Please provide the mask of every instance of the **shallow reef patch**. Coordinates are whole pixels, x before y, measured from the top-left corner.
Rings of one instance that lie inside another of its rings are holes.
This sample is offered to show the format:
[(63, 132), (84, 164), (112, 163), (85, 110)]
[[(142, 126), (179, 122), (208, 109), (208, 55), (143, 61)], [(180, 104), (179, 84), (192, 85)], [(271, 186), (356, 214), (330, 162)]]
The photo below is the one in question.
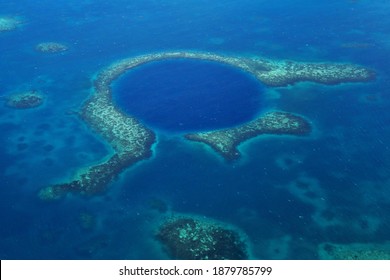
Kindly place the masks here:
[(0, 15), (0, 32), (12, 31), (13, 30), (17, 28), (22, 24), (21, 20), (16, 17), (10, 16), (5, 16), (1, 17)]
[(166, 250), (170, 258), (174, 259), (191, 260), (237, 260), (248, 259), (248, 246), (239, 231), (219, 222), (203, 218), (198, 218), (191, 216), (179, 216), (170, 218), (163, 222), (159, 228), (156, 237), (161, 243)]
[(36, 51), (44, 53), (57, 53), (66, 51), (69, 49), (68, 46), (65, 45), (61, 43), (55, 42), (44, 42), (37, 44), (35, 48), (36, 50)]
[(7, 107), (18, 109), (26, 109), (38, 107), (42, 105), (44, 101), (44, 99), (43, 95), (39, 92), (35, 90), (30, 90), (32, 91), (28, 91), (17, 93), (12, 94), (6, 97), (6, 103), (5, 103)]
[(237, 159), (240, 155), (240, 154), (236, 147), (242, 142), (262, 134), (289, 135), (301, 136), (309, 134), (311, 131), (311, 126), (309, 122), (300, 116), (284, 112), (278, 112), (269, 112), (259, 117), (254, 120), (243, 125), (231, 128), (207, 132), (203, 132), (185, 135), (186, 139), (203, 143), (208, 145), (227, 160)]

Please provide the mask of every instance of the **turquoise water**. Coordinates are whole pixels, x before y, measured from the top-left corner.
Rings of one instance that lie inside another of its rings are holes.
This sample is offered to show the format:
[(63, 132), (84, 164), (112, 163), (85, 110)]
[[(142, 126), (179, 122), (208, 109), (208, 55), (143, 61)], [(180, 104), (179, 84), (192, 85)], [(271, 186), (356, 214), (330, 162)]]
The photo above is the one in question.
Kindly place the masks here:
[[(205, 217), (230, 224), (246, 234), (253, 259), (323, 259), (325, 244), (347, 248), (354, 244), (367, 248), (381, 249), (387, 252), (390, 233), (390, 160), (389, 67), (386, 59), (390, 51), (388, 37), (390, 22), (388, 1), (276, 1), (113, 1), (1, 1), (0, 16), (17, 16), (23, 24), (15, 30), (0, 33), (0, 102), (13, 93), (28, 90), (39, 90), (45, 97), (44, 105), (35, 109), (21, 110), (0, 106), (0, 259), (169, 259), (155, 237), (156, 228), (166, 215), (181, 213)], [(371, 82), (327, 86), (304, 82), (292, 86), (271, 88), (256, 82), (247, 74), (220, 64), (178, 60), (148, 64), (127, 73), (112, 86), (119, 103), (126, 103), (130, 95), (120, 93), (129, 91), (134, 102), (128, 110), (157, 130), (157, 141), (153, 148), (153, 156), (128, 168), (113, 181), (105, 193), (95, 197), (72, 195), (58, 201), (42, 201), (36, 196), (42, 187), (69, 180), (79, 169), (99, 161), (111, 152), (111, 147), (75, 114), (92, 94), (92, 81), (98, 72), (120, 59), (148, 53), (186, 49), (236, 56), (262, 56), (267, 58), (303, 61), (354, 63), (376, 70), (377, 79)], [(313, 133), (303, 137), (260, 136), (239, 146), (242, 157), (229, 163), (203, 144), (186, 141), (181, 134), (187, 131), (224, 127), (245, 122), (267, 109), (283, 110), (304, 116), (312, 123)], [(36, 44), (48, 41), (63, 43), (69, 47), (69, 51), (53, 54), (39, 53), (35, 49)], [(229, 98), (221, 98), (225, 84)], [(185, 99), (180, 98), (182, 91), (189, 92)], [(199, 106), (189, 110), (188, 103)], [(170, 93), (176, 102), (168, 102)], [(157, 106), (152, 114), (149, 106)]]

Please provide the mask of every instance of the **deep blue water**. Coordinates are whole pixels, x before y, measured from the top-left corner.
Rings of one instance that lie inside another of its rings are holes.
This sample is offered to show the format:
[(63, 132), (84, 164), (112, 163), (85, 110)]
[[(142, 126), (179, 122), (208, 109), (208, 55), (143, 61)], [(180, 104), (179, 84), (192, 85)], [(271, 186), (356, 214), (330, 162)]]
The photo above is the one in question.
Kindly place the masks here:
[[(387, 250), (390, 233), (390, 147), (389, 57), (390, 7), (389, 1), (309, 1), (305, 0), (269, 1), (176, 1), (31, 1), (0, 1), (0, 16), (18, 16), (24, 24), (15, 30), (0, 33), (0, 100), (15, 92), (34, 89), (42, 92), (47, 100), (42, 107), (29, 110), (17, 110), (0, 105), (0, 259), (158, 259), (167, 258), (153, 235), (162, 216), (155, 208), (164, 204), (172, 212), (203, 216), (232, 224), (248, 236), (253, 259), (317, 259), (321, 257), (321, 245), (329, 243), (345, 246), (354, 243)], [(112, 149), (74, 114), (92, 94), (92, 81), (96, 74), (110, 64), (123, 58), (155, 52), (186, 49), (238, 56), (263, 56), (267, 58), (325, 62), (329, 61), (359, 64), (377, 71), (377, 78), (374, 82), (327, 86), (311, 83), (300, 83), (293, 86), (270, 88), (256, 82), (246, 74), (219, 64), (182, 61), (168, 61), (148, 64), (127, 73), (112, 86), (119, 104), (131, 98), (128, 111), (159, 130), (151, 158), (130, 167), (117, 178), (101, 196), (87, 198), (74, 195), (52, 203), (39, 200), (36, 193), (44, 186), (68, 180), (77, 170), (105, 157)], [(238, 161), (226, 162), (209, 148), (183, 139), (180, 132), (230, 126), (247, 121), (264, 109), (279, 109), (299, 114), (311, 120), (314, 130), (308, 137), (260, 136), (239, 146), (242, 156)], [(47, 41), (61, 42), (69, 46), (69, 51), (59, 54), (43, 54), (35, 51), (36, 44)], [(84, 216), (92, 220), (88, 228), (82, 221)], [(183, 100), (180, 95), (184, 90), (187, 94)], [(189, 103), (198, 107), (188, 110)], [(220, 98), (226, 92), (229, 98)], [(157, 106), (151, 113), (150, 106)]]
[(211, 130), (213, 129), (231, 127), (252, 120), (261, 110), (261, 101), (262, 93), (261, 84), (248, 74), (231, 67), (210, 62), (202, 62), (191, 60), (170, 60), (172, 61), (157, 62), (135, 69), (115, 83), (113, 95), (114, 101), (124, 112), (142, 121), (149, 127), (172, 132), (177, 131)]

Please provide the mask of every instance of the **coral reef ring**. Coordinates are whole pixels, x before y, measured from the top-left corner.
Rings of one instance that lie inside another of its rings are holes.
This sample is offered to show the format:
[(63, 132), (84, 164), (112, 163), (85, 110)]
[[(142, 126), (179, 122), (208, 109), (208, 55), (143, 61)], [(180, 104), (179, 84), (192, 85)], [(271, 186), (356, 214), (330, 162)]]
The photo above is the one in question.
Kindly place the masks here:
[[(67, 183), (55, 184), (41, 189), (38, 195), (41, 199), (48, 200), (58, 199), (71, 192), (86, 195), (94, 195), (104, 191), (109, 183), (122, 171), (134, 163), (150, 157), (152, 153), (151, 148), (155, 140), (155, 133), (144, 125), (137, 119), (122, 112), (113, 104), (111, 85), (117, 78), (127, 71), (143, 64), (155, 61), (170, 59), (195, 59), (212, 61), (231, 65), (254, 75), (259, 81), (268, 86), (274, 87), (291, 85), (297, 82), (306, 81), (330, 85), (346, 82), (366, 82), (375, 79), (375, 73), (368, 69), (357, 65), (334, 63), (313, 63), (286, 61), (278, 61), (255, 57), (241, 57), (220, 55), (204, 52), (182, 51), (147, 54), (121, 60), (104, 69), (96, 78), (94, 82), (94, 93), (81, 109), (80, 116), (92, 129), (103, 137), (114, 149), (114, 153), (98, 163), (82, 169)], [(235, 148), (240, 142), (263, 133), (284, 134), (306, 134), (310, 129), (306, 121), (298, 116), (277, 112), (272, 112), (241, 127), (220, 131), (187, 136), (187, 139), (208, 144), (227, 159), (238, 157)], [(232, 139), (231, 132), (235, 135)]]

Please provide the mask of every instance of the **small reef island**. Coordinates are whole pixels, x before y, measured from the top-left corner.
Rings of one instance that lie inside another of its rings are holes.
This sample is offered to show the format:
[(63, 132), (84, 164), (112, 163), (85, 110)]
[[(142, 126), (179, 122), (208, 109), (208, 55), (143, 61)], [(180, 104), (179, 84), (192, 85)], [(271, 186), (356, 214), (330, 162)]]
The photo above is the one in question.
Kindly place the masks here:
[(159, 228), (156, 236), (157, 240), (161, 242), (169, 257), (173, 259), (192, 260), (241, 260), (249, 258), (248, 247), (242, 234), (237, 230), (231, 227), (218, 222), (203, 218), (199, 218), (191, 216), (176, 216), (166, 220)]
[(19, 27), (21, 23), (21, 20), (15, 17), (0, 17), (0, 32), (12, 31)]
[(12, 94), (6, 97), (6, 103), (5, 103), (7, 107), (18, 109), (26, 109), (38, 107), (42, 105), (44, 101), (44, 98), (41, 93), (35, 90), (30, 90), (32, 91), (29, 91), (17, 93)]
[[(69, 193), (76, 193), (84, 195), (92, 195), (104, 192), (109, 182), (117, 176), (120, 172), (134, 163), (152, 156), (151, 148), (156, 139), (155, 132), (145, 126), (135, 118), (124, 114), (113, 104), (111, 84), (125, 72), (147, 63), (169, 59), (193, 59), (217, 62), (238, 68), (252, 75), (260, 82), (271, 87), (283, 87), (304, 81), (332, 85), (349, 82), (367, 82), (375, 79), (375, 73), (367, 68), (357, 65), (336, 63), (314, 63), (270, 60), (258, 57), (241, 57), (220, 55), (211, 53), (184, 51), (147, 54), (121, 60), (104, 69), (96, 78), (94, 82), (94, 93), (81, 109), (80, 116), (92, 129), (103, 137), (113, 148), (115, 152), (95, 165), (79, 170), (72, 180), (68, 182), (48, 186), (40, 190), (39, 197), (44, 200), (50, 200), (62, 198)], [(190, 140), (202, 142), (210, 146), (228, 160), (238, 158), (239, 154), (236, 148), (241, 142), (262, 134), (291, 135), (304, 135), (312, 131), (308, 121), (302, 117), (288, 112), (274, 112), (266, 113), (258, 118), (243, 125), (221, 130), (188, 134), (184, 137)]]
[(231, 128), (207, 132), (204, 132), (192, 134), (186, 134), (185, 138), (189, 140), (201, 142), (211, 146), (216, 152), (221, 154), (225, 159), (230, 160), (237, 159), (240, 155), (240, 154), (236, 147), (241, 143), (248, 139), (255, 137), (262, 134), (272, 134), (295, 135), (297, 136), (309, 134), (311, 131), (311, 127), (308, 121), (301, 117), (291, 113), (281, 112), (269, 112), (256, 119), (243, 125)]
[(54, 42), (42, 42), (44, 43), (40, 43), (35, 47), (36, 51), (44, 53), (58, 53), (63, 52), (68, 50), (68, 47), (65, 45), (60, 43)]

